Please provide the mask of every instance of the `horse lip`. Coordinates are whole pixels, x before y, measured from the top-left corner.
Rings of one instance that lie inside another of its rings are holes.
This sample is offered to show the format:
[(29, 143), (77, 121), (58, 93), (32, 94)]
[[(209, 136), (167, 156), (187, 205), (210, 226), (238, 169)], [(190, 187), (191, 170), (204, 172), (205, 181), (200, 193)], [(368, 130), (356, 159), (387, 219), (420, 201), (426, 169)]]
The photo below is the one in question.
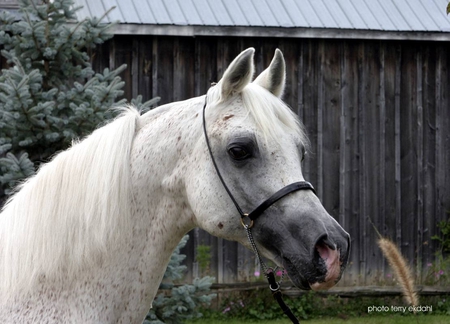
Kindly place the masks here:
[[(319, 290), (328, 289), (334, 286), (340, 279), (346, 264), (342, 259), (345, 259), (345, 256), (342, 256), (338, 247), (330, 242), (324, 242), (324, 243), (334, 255), (334, 263), (338, 262), (339, 269), (334, 269), (329, 269), (329, 265), (326, 260), (319, 256), (319, 263), (312, 262), (314, 263), (302, 267), (296, 266), (294, 262), (289, 257), (283, 256), (281, 259), (281, 263), (286, 270), (289, 277), (296, 287), (305, 290)], [(317, 250), (316, 253), (320, 256), (320, 254)], [(332, 266), (336, 267), (338, 265), (335, 264)], [(331, 270), (332, 273), (328, 272)]]
[(297, 268), (290, 259), (286, 257), (282, 257), (281, 263), (282, 265), (285, 269), (287, 274), (291, 280), (294, 284), (294, 285), (303, 290), (311, 290), (311, 286), (309, 282), (305, 277), (301, 275), (302, 272), (297, 269)]

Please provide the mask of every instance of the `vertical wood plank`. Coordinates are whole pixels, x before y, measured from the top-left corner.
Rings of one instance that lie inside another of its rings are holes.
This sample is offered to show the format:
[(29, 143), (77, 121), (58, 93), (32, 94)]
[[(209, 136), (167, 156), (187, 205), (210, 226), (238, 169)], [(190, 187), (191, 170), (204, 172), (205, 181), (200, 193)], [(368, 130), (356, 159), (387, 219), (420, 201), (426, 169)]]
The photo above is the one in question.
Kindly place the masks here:
[[(450, 126), (449, 106), (450, 102), (449, 97), (450, 80), (449, 71), (449, 60), (448, 47), (440, 44), (437, 48), (436, 83), (436, 170), (436, 224), (440, 221), (447, 220), (449, 216), (450, 204), (450, 190), (449, 186), (450, 180), (449, 164), (450, 158), (450, 137), (448, 130)], [(440, 234), (436, 228), (437, 234)]]
[(301, 49), (302, 61), (302, 76), (298, 78), (302, 80), (302, 117), (301, 117), (310, 141), (310, 146), (308, 154), (303, 164), (304, 168), (303, 167), (305, 178), (309, 180), (316, 187), (318, 187), (318, 177), (319, 169), (317, 161), (318, 157), (317, 143), (318, 143), (318, 104), (318, 93), (319, 89), (318, 84), (318, 73), (320, 62), (318, 55), (318, 42), (310, 40), (303, 40)]
[(115, 61), (114, 66), (117, 67), (121, 66), (122, 64), (126, 64), (127, 68), (122, 72), (120, 76), (125, 83), (123, 90), (124, 90), (124, 95), (123, 97), (130, 101), (132, 97), (132, 70), (131, 72), (132, 66), (132, 49), (131, 51), (133, 39), (132, 37), (120, 37), (116, 36), (114, 41), (117, 41), (117, 45), (114, 50), (115, 57)]
[(322, 158), (322, 203), (330, 214), (340, 222), (339, 215), (339, 178), (340, 152), (340, 117), (341, 111), (340, 107), (341, 83), (340, 75), (341, 75), (339, 59), (341, 42), (328, 42), (327, 47), (323, 41), (323, 64), (322, 71), (323, 75), (322, 112)]
[(423, 269), (428, 269), (427, 265), (434, 261), (434, 253), (438, 248), (437, 242), (431, 239), (434, 233), (436, 214), (436, 200), (435, 189), (436, 187), (434, 175), (436, 171), (435, 149), (436, 143), (436, 126), (435, 122), (436, 106), (435, 98), (436, 76), (436, 53), (433, 49), (433, 45), (429, 44), (425, 47), (424, 54), (423, 65), (423, 129), (424, 133), (423, 146), (423, 156), (424, 160), (423, 164), (424, 172), (423, 187), (424, 185), (423, 224), (423, 239), (422, 243), (423, 249), (422, 253)]
[(142, 95), (142, 101), (144, 102), (149, 100), (153, 98), (152, 93), (152, 71), (153, 67), (152, 56), (153, 37), (151, 36), (137, 38), (138, 42), (137, 46), (139, 51), (138, 74), (138, 85), (137, 83), (138, 90), (138, 94)]
[[(94, 49), (89, 50), (88, 53), (90, 55), (92, 68), (96, 73), (102, 73), (105, 68), (109, 68), (110, 61), (111, 57), (110, 52), (110, 48), (114, 45), (110, 45), (115, 41), (113, 39), (109, 39), (103, 46), (99, 46)], [(2, 69), (2, 59), (4, 59), (6, 69), (6, 60), (0, 54), (0, 69)]]
[(317, 167), (317, 183), (316, 190), (319, 198), (323, 199), (324, 192), (323, 185), (324, 187), (323, 180), (323, 136), (324, 138), (323, 129), (323, 117), (324, 95), (324, 74), (325, 54), (324, 41), (319, 41), (318, 46), (318, 60), (320, 63), (318, 68), (318, 72), (317, 109), (317, 147), (316, 151)]
[(394, 138), (395, 144), (395, 184), (396, 202), (395, 206), (396, 228), (396, 242), (397, 246), (401, 246), (402, 240), (402, 205), (401, 200), (402, 196), (401, 177), (401, 151), (400, 128), (401, 104), (401, 86), (402, 72), (401, 68), (402, 60), (402, 51), (399, 45), (396, 50), (395, 66), (396, 70), (395, 77), (395, 120), (394, 124), (395, 130)]
[[(382, 232), (384, 232), (386, 225), (386, 203), (385, 205), (386, 197), (386, 125), (387, 118), (386, 113), (386, 86), (385, 82), (386, 78), (385, 64), (386, 52), (386, 44), (380, 44), (379, 61), (380, 62), (379, 83), (379, 137), (378, 172), (379, 177), (378, 196), (378, 204), (379, 208), (378, 215), (379, 220), (378, 223), (378, 229)], [(380, 262), (381, 271), (384, 275), (385, 266), (385, 262)]]
[(109, 48), (109, 69), (112, 70), (116, 68), (116, 44), (117, 38), (115, 38), (106, 43)]
[(176, 38), (174, 41), (174, 58), (173, 81), (173, 89), (174, 93), (173, 100), (176, 101), (186, 100), (194, 96), (195, 92), (194, 87), (195, 77), (194, 65), (195, 67), (194, 58), (194, 38)]
[(420, 49), (416, 54), (416, 68), (417, 72), (416, 93), (416, 104), (415, 104), (417, 111), (416, 122), (416, 127), (417, 141), (416, 146), (417, 172), (416, 176), (417, 180), (416, 184), (417, 200), (416, 214), (417, 220), (417, 230), (415, 246), (416, 256), (416, 260), (415, 264), (416, 270), (416, 274), (420, 279), (423, 267), (422, 260), (424, 223), (423, 214), (423, 200), (424, 175), (423, 160), (424, 156), (423, 149), (423, 77), (422, 73), (423, 65), (422, 51)]
[(174, 70), (174, 42), (176, 38), (170, 37), (165, 37), (157, 44), (156, 48), (156, 52), (158, 68), (156, 70), (156, 78), (158, 94), (161, 98), (160, 104), (165, 104), (174, 101), (174, 96), (176, 95), (173, 88), (174, 84), (173, 72)]
[(132, 98), (136, 98), (138, 96), (139, 92), (139, 54), (140, 54), (138, 50), (139, 48), (139, 41), (137, 36), (133, 36), (132, 41), (132, 50), (131, 67), (130, 65), (131, 73), (131, 90)]
[(297, 43), (283, 39), (279, 43), (279, 48), (283, 53), (286, 63), (286, 83), (285, 90), (282, 97), (283, 101), (294, 111), (297, 112), (298, 100), (298, 93), (297, 89), (298, 79), (298, 69), (299, 65), (297, 63), (298, 59), (299, 47)]
[[(384, 187), (380, 188), (382, 191), (380, 198), (382, 211), (380, 212), (385, 214), (383, 227), (379, 227), (380, 233), (396, 242), (396, 224), (397, 217), (401, 219), (396, 210), (397, 197), (396, 184), (396, 150), (397, 146), (396, 141), (396, 95), (397, 87), (396, 83), (397, 77), (397, 46), (392, 43), (384, 43), (382, 48), (383, 52), (384, 77), (383, 81), (384, 88), (380, 93), (380, 100), (384, 96), (384, 123), (380, 120), (383, 125), (381, 129), (384, 134), (384, 152), (383, 161), (379, 162), (384, 165), (381, 170), (384, 175)], [(385, 258), (380, 255), (380, 268), (385, 280), (391, 280), (387, 275), (391, 275), (390, 269)]]
[(366, 251), (368, 243), (367, 236), (367, 222), (366, 203), (367, 199), (366, 188), (366, 173), (365, 150), (363, 136), (364, 138), (364, 129), (363, 124), (365, 120), (365, 113), (364, 104), (366, 93), (364, 85), (367, 81), (367, 77), (364, 71), (365, 59), (365, 43), (363, 43), (358, 46), (358, 116), (358, 137), (355, 143), (355, 153), (359, 158), (359, 163), (358, 167), (360, 174), (358, 181), (358, 185), (360, 189), (359, 196), (360, 194), (359, 207), (360, 217), (358, 238), (359, 240), (359, 257), (361, 280), (358, 284), (366, 284), (367, 264), (367, 256)]
[(303, 91), (305, 79), (304, 78), (304, 42), (300, 42), (298, 55), (298, 59), (296, 63), (298, 67), (297, 72), (298, 73), (297, 78), (297, 90), (296, 88), (297, 96), (297, 114), (302, 122), (303, 124), (304, 117), (305, 111), (304, 113), (305, 108), (304, 101), (304, 93)]
[[(339, 193), (340, 198), (339, 203), (339, 219), (342, 226), (350, 233), (353, 246), (359, 242), (355, 234), (359, 232), (358, 228), (359, 224), (359, 190), (358, 186), (354, 185), (358, 178), (359, 169), (355, 165), (355, 156), (353, 148), (354, 143), (357, 136), (357, 118), (355, 117), (358, 107), (357, 83), (359, 83), (357, 69), (357, 59), (354, 42), (346, 41), (342, 45), (340, 51), (341, 78), (340, 101), (340, 157)], [(351, 285), (358, 282), (359, 274), (358, 249), (352, 248), (349, 265), (344, 277), (343, 285)]]
[(417, 160), (415, 156), (417, 148), (417, 134), (416, 130), (417, 116), (417, 108), (416, 104), (417, 98), (417, 71), (416, 54), (417, 50), (411, 45), (407, 45), (402, 53), (402, 75), (400, 105), (400, 110), (401, 118), (400, 122), (401, 166), (401, 186), (402, 194), (401, 198), (402, 210), (402, 232), (401, 247), (405, 257), (412, 263), (415, 256), (415, 242), (417, 223), (417, 174)]
[(152, 50), (152, 97), (154, 97), (158, 96), (158, 89), (159, 91), (158, 85), (158, 81), (159, 65), (160, 67), (159, 60), (158, 49), (159, 41), (159, 37), (153, 37), (152, 42), (153, 43)]
[(203, 60), (204, 60), (201, 55), (201, 50), (202, 48), (201, 43), (198, 38), (195, 38), (195, 42), (194, 57), (195, 55), (194, 64), (194, 78), (195, 96), (200, 96), (203, 94), (201, 82), (201, 79), (205, 79), (204, 74), (202, 74), (201, 65)]

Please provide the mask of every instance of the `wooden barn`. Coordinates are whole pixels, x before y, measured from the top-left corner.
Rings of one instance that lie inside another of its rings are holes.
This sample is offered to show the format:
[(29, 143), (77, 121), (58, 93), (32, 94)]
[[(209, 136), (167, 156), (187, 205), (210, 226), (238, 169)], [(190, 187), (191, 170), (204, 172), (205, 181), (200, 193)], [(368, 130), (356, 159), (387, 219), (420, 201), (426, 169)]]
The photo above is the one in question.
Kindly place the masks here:
[[(448, 0), (371, 0), (260, 0), (75, 0), (76, 5), (83, 5), (77, 17), (100, 16), (114, 6), (104, 21), (119, 23), (114, 27), (114, 38), (96, 51), (93, 61), (94, 69), (113, 68), (125, 63), (129, 66), (122, 76), (126, 84), (126, 97), (130, 99), (140, 94), (147, 100), (160, 95), (162, 104), (205, 94), (211, 82), (219, 80), (230, 61), (246, 47), (255, 47), (257, 74), (267, 67), (277, 47), (283, 51), (287, 65), (287, 87), (283, 98), (299, 116), (305, 125), (311, 142), (311, 151), (303, 165), (305, 178), (313, 184), (326, 209), (352, 236), (352, 247), (350, 263), (340, 286), (382, 284), (392, 282), (391, 271), (376, 244), (377, 236), (372, 224), (384, 235), (395, 241), (419, 277), (427, 270), (427, 264), (434, 262), (439, 245), (431, 236), (441, 234), (436, 224), (450, 218), (450, 20), (445, 11)], [(184, 251), (187, 256), (188, 278), (208, 274), (216, 277), (218, 284), (253, 280), (257, 265), (251, 252), (235, 243), (212, 237), (197, 228), (190, 233), (190, 240)], [(13, 0), (0, 0), (1, 5)]]

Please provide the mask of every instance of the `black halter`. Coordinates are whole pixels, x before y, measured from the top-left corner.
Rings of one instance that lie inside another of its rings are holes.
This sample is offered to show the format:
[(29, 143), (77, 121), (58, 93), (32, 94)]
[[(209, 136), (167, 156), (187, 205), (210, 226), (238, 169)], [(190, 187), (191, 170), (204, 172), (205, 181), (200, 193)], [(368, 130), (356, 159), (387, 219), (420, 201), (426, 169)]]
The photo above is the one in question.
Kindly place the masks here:
[[(276, 202), (287, 195), (293, 192), (300, 190), (312, 190), (315, 194), (315, 190), (311, 183), (304, 181), (295, 182), (284, 187), (275, 193), (259, 205), (252, 211), (249, 213), (244, 213), (228, 187), (225, 182), (221, 174), (213, 154), (211, 148), (206, 128), (205, 112), (207, 105), (207, 95), (205, 98), (205, 103), (203, 109), (203, 129), (206, 142), (209, 153), (215, 169), (218, 176), (223, 186), (227, 192), (230, 198), (234, 204), (241, 217), (241, 222), (244, 227), (249, 228), (253, 226), (255, 220), (268, 208)], [(244, 220), (246, 218), (250, 219), (249, 224), (246, 224)]]
[[(274, 274), (275, 271), (271, 268), (266, 267), (258, 250), (251, 231), (255, 220), (268, 208), (276, 202), (287, 195), (295, 191), (302, 190), (311, 190), (315, 193), (314, 187), (308, 181), (300, 181), (288, 185), (279, 190), (249, 213), (244, 213), (225, 182), (221, 174), (211, 149), (211, 147), (207, 133), (206, 124), (205, 112), (207, 105), (207, 95), (206, 95), (202, 114), (203, 120), (203, 130), (208, 150), (216, 172), (222, 184), (235, 206), (241, 217), (241, 222), (247, 233), (248, 239), (261, 266), (264, 270), (267, 279), (269, 283), (269, 287), (274, 297), (277, 301), (283, 311), (294, 324), (300, 323), (291, 310), (284, 302), (282, 298), (282, 294), (280, 288), (280, 284), (283, 278), (283, 275), (278, 283), (276, 280)], [(248, 224), (244, 223), (246, 218), (250, 220)]]
[[(257, 247), (252, 234), (251, 229), (254, 225), (254, 221), (268, 208), (276, 202), (287, 195), (295, 191), (302, 190), (311, 190), (315, 193), (314, 187), (308, 181), (300, 181), (288, 185), (279, 190), (249, 213), (244, 213), (225, 182), (221, 174), (211, 149), (211, 147), (207, 133), (206, 126), (205, 112), (207, 105), (207, 96), (205, 96), (205, 101), (202, 114), (203, 120), (203, 130), (208, 150), (216, 172), (222, 184), (235, 206), (241, 217), (241, 223), (246, 230), (248, 239), (261, 266), (264, 270), (265, 275), (269, 283), (269, 287), (274, 297), (277, 301), (283, 311), (294, 324), (298, 324), (299, 322), (289, 307), (285, 303), (283, 300), (280, 288), (280, 284), (283, 278), (283, 274), (279, 282), (276, 281), (274, 273), (274, 269), (266, 267)], [(247, 217), (250, 221), (246, 224), (245, 220)]]

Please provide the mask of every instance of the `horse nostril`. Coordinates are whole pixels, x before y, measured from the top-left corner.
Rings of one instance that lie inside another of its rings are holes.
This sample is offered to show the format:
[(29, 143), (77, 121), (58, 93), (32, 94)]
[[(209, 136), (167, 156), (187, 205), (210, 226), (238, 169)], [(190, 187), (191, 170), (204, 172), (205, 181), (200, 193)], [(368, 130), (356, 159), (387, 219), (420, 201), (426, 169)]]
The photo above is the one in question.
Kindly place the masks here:
[(324, 270), (323, 266), (326, 261), (330, 256), (337, 248), (336, 244), (329, 238), (327, 234), (324, 234), (317, 240), (315, 246), (314, 244), (313, 258), (314, 262), (318, 267), (319, 269), (323, 270), (326, 272), (326, 266)]
[(325, 236), (324, 240), (323, 238), (322, 241), (323, 243), (328, 246), (331, 250), (335, 250), (336, 248), (336, 244), (329, 239), (328, 236)]
[(321, 248), (325, 248), (327, 247), (332, 250), (336, 250), (337, 246), (336, 245), (328, 236), (328, 234), (324, 234), (317, 240), (315, 245), (315, 249)]

